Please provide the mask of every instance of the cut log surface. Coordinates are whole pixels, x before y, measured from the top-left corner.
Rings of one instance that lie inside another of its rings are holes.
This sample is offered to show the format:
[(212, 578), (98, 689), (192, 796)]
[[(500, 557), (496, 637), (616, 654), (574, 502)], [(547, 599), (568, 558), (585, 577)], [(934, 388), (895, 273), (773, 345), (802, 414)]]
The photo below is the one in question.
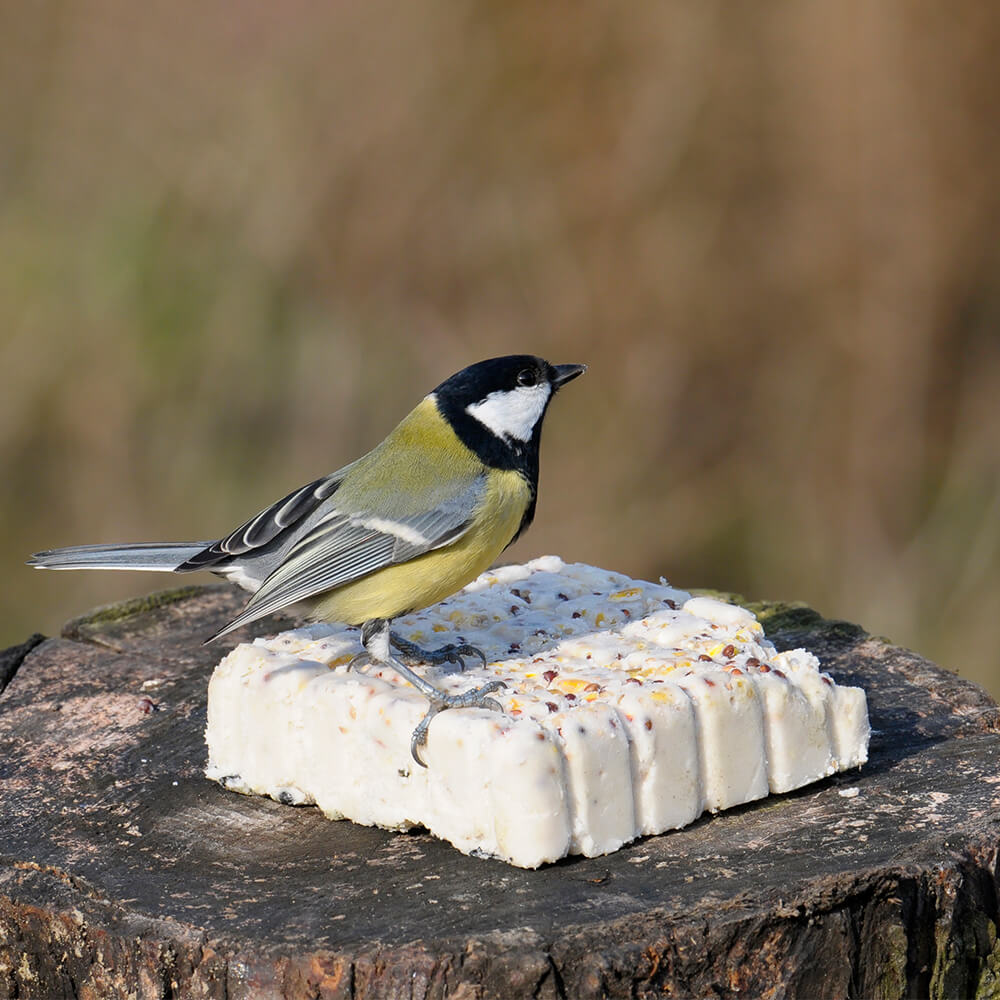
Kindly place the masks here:
[(227, 644), (201, 645), (241, 603), (236, 590), (219, 586), (179, 590), (113, 607), (69, 623), (59, 639), (31, 640), (0, 655), (0, 678), (11, 677), (0, 704), (0, 997), (644, 997), (648, 996), (879, 997), (1000, 995), (1000, 946), (997, 935), (1000, 846), (1000, 709), (984, 691), (913, 654), (800, 606), (750, 605), (779, 649), (807, 646), (839, 683), (865, 687), (873, 732), (869, 764), (798, 791), (701, 820), (680, 831), (638, 841), (608, 857), (568, 859), (533, 872), (468, 857), (423, 833), (398, 834), (327, 820), (316, 810), (230, 793), (203, 777), (206, 686)]

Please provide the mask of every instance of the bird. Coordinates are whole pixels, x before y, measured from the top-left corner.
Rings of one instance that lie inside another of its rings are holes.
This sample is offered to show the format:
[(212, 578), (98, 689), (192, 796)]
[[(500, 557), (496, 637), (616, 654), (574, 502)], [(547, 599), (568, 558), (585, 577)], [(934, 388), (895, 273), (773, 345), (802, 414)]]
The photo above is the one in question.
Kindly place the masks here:
[(504, 686), (499, 680), (455, 696), (438, 689), (409, 665), (453, 663), (464, 669), (466, 656), (487, 660), (481, 649), (461, 643), (426, 650), (391, 630), (391, 621), (446, 599), (486, 570), (531, 525), (536, 509), (541, 428), (550, 402), (559, 389), (588, 369), (582, 364), (552, 364), (534, 355), (509, 355), (476, 362), (439, 383), (376, 447), (346, 467), (299, 487), (216, 541), (80, 545), (37, 552), (27, 564), (43, 570), (93, 569), (185, 572), (208, 570), (252, 592), (243, 609), (205, 642), (210, 642), (270, 614), (294, 605), (309, 618), (360, 627), (362, 650), (349, 666), (390, 666), (428, 699), (429, 709), (411, 735), (411, 754), (420, 766), (431, 719), (442, 710), (465, 707), (502, 708), (490, 695)]

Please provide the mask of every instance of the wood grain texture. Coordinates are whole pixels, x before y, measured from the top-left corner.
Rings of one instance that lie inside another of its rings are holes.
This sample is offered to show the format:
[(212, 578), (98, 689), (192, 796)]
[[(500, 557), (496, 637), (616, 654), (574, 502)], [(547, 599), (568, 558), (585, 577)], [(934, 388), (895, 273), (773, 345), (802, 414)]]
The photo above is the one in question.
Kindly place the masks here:
[(228, 643), (200, 645), (240, 604), (237, 591), (220, 586), (168, 592), (69, 622), (61, 637), (9, 651), (12, 679), (0, 703), (0, 997), (650, 997), (654, 996), (875, 997), (1000, 995), (1000, 947), (997, 943), (1000, 846), (1000, 709), (980, 688), (846, 623), (828, 622), (806, 608), (762, 604), (755, 608), (778, 647), (809, 646), (839, 682), (866, 687), (874, 732), (869, 765), (800, 790), (702, 820), (680, 832), (644, 839), (606, 858), (571, 858), (534, 872), (467, 857), (423, 833), (395, 834), (327, 820), (317, 811), (229, 793), (203, 778), (206, 682)]

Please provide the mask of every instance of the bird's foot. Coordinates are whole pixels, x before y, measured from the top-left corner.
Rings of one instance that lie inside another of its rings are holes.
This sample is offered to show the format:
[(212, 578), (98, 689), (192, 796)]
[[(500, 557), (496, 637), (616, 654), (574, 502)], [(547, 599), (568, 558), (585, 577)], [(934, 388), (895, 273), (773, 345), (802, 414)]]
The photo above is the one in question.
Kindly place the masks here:
[(466, 643), (451, 643), (434, 650), (428, 650), (404, 638), (397, 633), (391, 631), (390, 636), (391, 645), (397, 649), (403, 656), (410, 660), (435, 665), (446, 663), (456, 663), (461, 670), (465, 669), (464, 657), (476, 656), (480, 658), (484, 667), (488, 660), (481, 649)]
[(413, 732), (411, 739), (411, 754), (416, 762), (423, 767), (427, 766), (419, 754), (419, 749), (426, 745), (430, 723), (436, 715), (447, 709), (475, 707), (488, 709), (499, 712), (503, 711), (501, 704), (489, 695), (496, 691), (507, 688), (502, 680), (491, 681), (479, 688), (470, 690), (458, 695), (452, 695), (439, 692), (436, 697), (429, 697), (430, 708)]
[(442, 691), (391, 654), (390, 645), (395, 646), (405, 657), (431, 664), (450, 662), (457, 663), (464, 667), (463, 656), (479, 655), (485, 667), (486, 658), (481, 650), (466, 644), (450, 644), (437, 650), (429, 651), (390, 632), (388, 620), (374, 619), (364, 624), (362, 631), (363, 651), (351, 659), (347, 670), (366, 664), (390, 667), (427, 698), (430, 705), (428, 712), (416, 727), (411, 737), (411, 755), (420, 766), (427, 767), (418, 750), (426, 744), (430, 723), (437, 714), (448, 709), (476, 707), (502, 712), (502, 705), (488, 695), (507, 686), (501, 680), (493, 680), (478, 688), (456, 695)]

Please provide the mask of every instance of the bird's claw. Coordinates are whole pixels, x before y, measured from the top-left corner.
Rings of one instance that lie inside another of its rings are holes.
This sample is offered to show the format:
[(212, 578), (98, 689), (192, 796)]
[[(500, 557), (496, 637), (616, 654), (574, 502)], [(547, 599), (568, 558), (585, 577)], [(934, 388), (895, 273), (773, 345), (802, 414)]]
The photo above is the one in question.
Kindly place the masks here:
[(467, 643), (457, 644), (452, 643), (434, 651), (434, 659), (440, 658), (440, 662), (448, 662), (457, 664), (462, 671), (466, 670), (464, 657), (476, 656), (480, 658), (484, 668), (488, 661), (482, 650)]
[(390, 633), (391, 644), (405, 657), (413, 661), (418, 661), (433, 665), (439, 665), (445, 663), (453, 663), (458, 665), (461, 670), (465, 670), (464, 657), (477, 656), (485, 667), (488, 661), (482, 650), (467, 643), (450, 643), (435, 650), (428, 650), (411, 641), (404, 638), (396, 633)]
[(365, 649), (351, 658), (346, 667), (346, 672), (350, 672), (355, 669), (372, 663), (372, 657)]
[(420, 748), (426, 745), (430, 723), (436, 715), (445, 710), (456, 708), (479, 707), (499, 712), (503, 711), (502, 705), (495, 699), (487, 696), (508, 686), (501, 680), (493, 680), (479, 688), (456, 695), (448, 695), (442, 694), (439, 698), (431, 699), (429, 709), (414, 730), (411, 739), (411, 755), (420, 766), (427, 767), (419, 752)]

